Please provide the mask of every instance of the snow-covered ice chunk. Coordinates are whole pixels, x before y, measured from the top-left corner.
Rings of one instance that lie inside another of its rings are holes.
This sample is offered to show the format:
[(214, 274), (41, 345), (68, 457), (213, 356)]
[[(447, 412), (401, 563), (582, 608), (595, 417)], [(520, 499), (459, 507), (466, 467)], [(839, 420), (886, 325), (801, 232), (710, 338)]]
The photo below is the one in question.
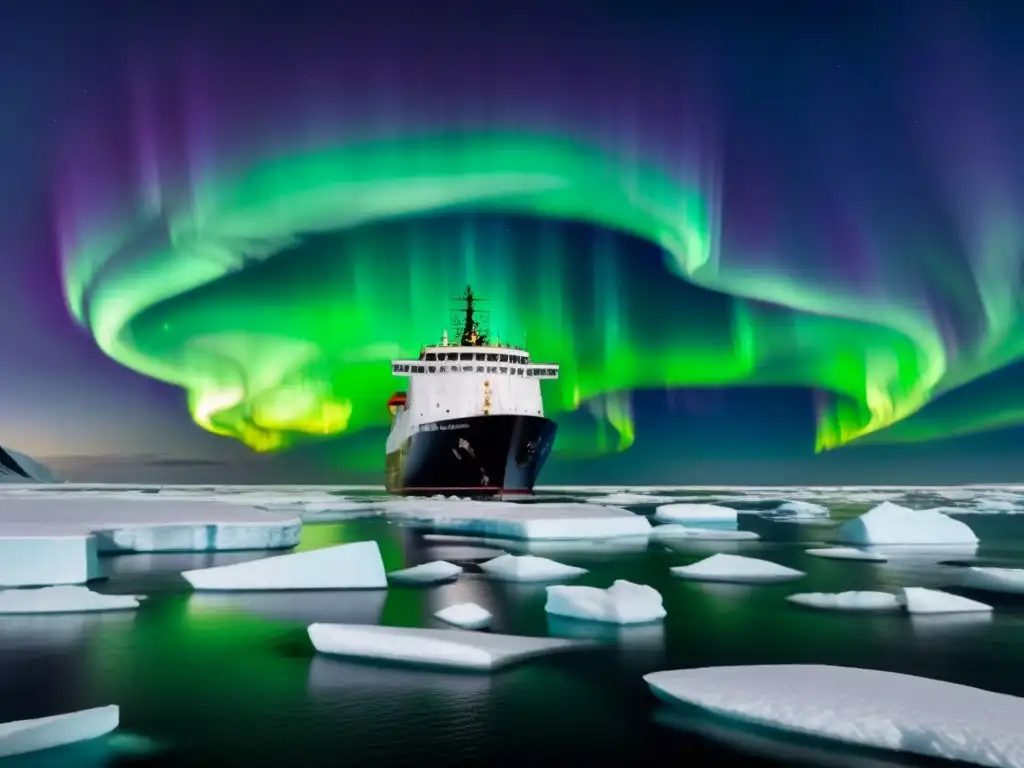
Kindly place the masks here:
[(659, 621), (666, 616), (661, 594), (652, 587), (617, 579), (609, 589), (581, 586), (567, 586), (559, 585), (547, 587), (547, 600), (545, 609), (548, 613), (577, 619), (618, 624), (638, 624)]
[(982, 567), (969, 567), (964, 577), (963, 586), (986, 591), (1019, 594), (1024, 594), (1024, 569), (1012, 568)]
[(737, 518), (737, 511), (731, 508), (714, 504), (700, 503), (675, 503), (659, 506), (653, 517), (660, 522), (673, 523), (716, 522), (735, 522)]
[(442, 560), (438, 560), (387, 573), (388, 578), (396, 582), (426, 584), (447, 581), (455, 578), (464, 571), (461, 566)]
[(761, 559), (719, 553), (691, 565), (674, 567), (669, 570), (675, 576), (691, 580), (742, 583), (772, 583), (792, 580), (805, 576), (804, 572)]
[(88, 534), (63, 534), (57, 531), (52, 535), (42, 534), (38, 528), (30, 529), (36, 533), (11, 526), (4, 526), (0, 506), (0, 587), (12, 587), (69, 584), (82, 584), (101, 576), (96, 541)]
[(387, 514), (431, 526), (434, 530), (458, 533), (471, 533), (494, 538), (539, 539), (569, 539), (618, 537), (647, 534), (651, 526), (647, 518), (619, 508), (592, 504), (561, 504), (551, 503), (523, 504), (508, 502), (443, 499), (416, 499), (389, 500), (381, 505)]
[(435, 613), (434, 616), (442, 621), (465, 629), (476, 630), (486, 628), (490, 623), (493, 615), (480, 605), (472, 602), (466, 602), (449, 606)]
[(388, 584), (378, 544), (374, 541), (366, 541), (271, 557), (236, 564), (186, 571), (182, 574), (196, 590), (275, 590), (383, 588)]
[(119, 724), (119, 708), (115, 704), (58, 715), (34, 719), (9, 722), (0, 724), (0, 758), (29, 753), (85, 741), (103, 736), (115, 730)]
[(976, 544), (979, 540), (972, 530), (964, 523), (935, 510), (915, 510), (888, 502), (884, 502), (860, 516), (844, 523), (837, 529), (836, 537), (839, 542), (858, 545), (953, 545)]
[(764, 517), (791, 519), (827, 519), (831, 516), (828, 508), (822, 505), (805, 501), (793, 500), (784, 502), (774, 509), (762, 513)]
[(538, 581), (557, 581), (575, 577), (587, 573), (586, 569), (563, 564), (547, 558), (530, 555), (502, 555), (479, 565), (483, 571), (494, 578), (507, 581), (527, 582)]
[(54, 586), (36, 589), (18, 589), (0, 590), (0, 614), (26, 614), (83, 612), (137, 609), (140, 601), (133, 595), (107, 595), (94, 592), (85, 587), (77, 586)]
[(685, 526), (680, 524), (669, 523), (671, 524), (655, 525), (651, 532), (651, 537), (657, 539), (699, 539), (709, 541), (751, 541), (760, 539), (760, 535), (753, 531), (724, 529), (708, 527)]
[(530, 657), (557, 651), (574, 649), (584, 645), (576, 641), (449, 630), (325, 624), (313, 624), (308, 627), (309, 637), (316, 650), (321, 653), (369, 659), (485, 671), (499, 668)]
[(830, 547), (826, 548), (814, 548), (805, 550), (806, 554), (821, 558), (843, 560), (851, 560), (869, 562), (886, 562), (887, 558), (881, 553), (850, 547)]
[(903, 602), (910, 614), (938, 614), (992, 611), (992, 607), (988, 605), (967, 598), (941, 591), (917, 587), (903, 588)]
[(17, 536), (94, 535), (99, 552), (118, 552), (205, 551), (288, 548), (297, 545), (302, 521), (294, 516), (236, 504), (159, 497), (155, 494), (130, 496), (84, 497), (49, 492), (45, 495), (29, 493), (17, 497), (5, 496), (0, 499), (0, 537)]
[(752, 665), (653, 672), (644, 677), (654, 694), (666, 702), (692, 705), (713, 714), (760, 726), (862, 746), (894, 750), (1000, 768), (1021, 768), (1024, 764), (1024, 699), (942, 681), (883, 671), (819, 665)]
[(896, 595), (877, 591), (848, 591), (837, 593), (801, 593), (788, 596), (787, 600), (796, 604), (817, 609), (845, 611), (876, 611), (899, 610), (903, 607)]
[(602, 496), (590, 497), (586, 500), (595, 503), (613, 505), (669, 504), (676, 501), (678, 497), (662, 496), (641, 493), (623, 492), (619, 492)]

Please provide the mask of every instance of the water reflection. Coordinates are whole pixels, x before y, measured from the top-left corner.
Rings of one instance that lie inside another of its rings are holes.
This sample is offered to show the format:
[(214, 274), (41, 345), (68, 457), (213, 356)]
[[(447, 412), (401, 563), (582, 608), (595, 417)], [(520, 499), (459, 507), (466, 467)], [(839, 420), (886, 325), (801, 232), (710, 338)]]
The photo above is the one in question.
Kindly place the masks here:
[(215, 611), (244, 612), (272, 620), (308, 624), (316, 622), (358, 624), (379, 624), (388, 592), (383, 590), (293, 590), (292, 591), (235, 593), (201, 592), (192, 594), (189, 598), (189, 611)]
[(691, 581), (693, 582), (688, 582), (701, 591), (712, 597), (736, 600), (745, 599), (751, 597), (757, 589), (756, 585), (732, 583)]
[(927, 615), (911, 614), (910, 619), (915, 637), (926, 639), (936, 638), (948, 635), (983, 633), (990, 629), (993, 619), (993, 614), (989, 611), (980, 611), (967, 613)]
[(460, 708), (483, 703), (492, 688), (492, 674), (465, 672), (450, 672), (406, 666), (390, 666), (316, 655), (309, 664), (308, 689), (313, 696), (337, 696), (354, 699), (420, 696), (424, 694), (438, 696), (437, 704), (455, 705)]
[(97, 630), (128, 631), (137, 618), (133, 611), (101, 612), (0, 616), (0, 645), (4, 650), (12, 648), (51, 649), (57, 650), (76, 646), (90, 633)]
[(547, 614), (548, 632), (550, 636), (568, 639), (596, 641), (603, 643), (612, 643), (624, 649), (644, 651), (664, 651), (665, 643), (665, 630), (663, 622), (657, 622), (639, 625), (621, 625), (604, 622), (588, 621)]

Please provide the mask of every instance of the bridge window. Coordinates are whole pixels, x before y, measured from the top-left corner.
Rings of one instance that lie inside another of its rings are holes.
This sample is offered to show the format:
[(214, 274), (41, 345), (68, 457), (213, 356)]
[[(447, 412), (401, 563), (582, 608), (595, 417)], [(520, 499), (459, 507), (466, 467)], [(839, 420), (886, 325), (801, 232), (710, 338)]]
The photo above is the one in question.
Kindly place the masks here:
[(484, 371), (484, 367), (482, 366), (476, 366), (476, 372), (479, 373), (483, 373)]
[(460, 353), (459, 359), (465, 361), (469, 360), (469, 361), (473, 360), (473, 353)]
[(435, 353), (427, 353), (424, 358), (428, 361), (433, 361), (437, 358), (436, 357)]
[(526, 376), (531, 377), (535, 375), (534, 369), (527, 369)]
[(487, 373), (490, 374), (496, 373), (496, 367), (494, 366), (488, 366), (486, 370)]
[(446, 353), (447, 360), (457, 360), (458, 358), (458, 354), (453, 352), (449, 353)]
[(427, 368), (427, 372), (432, 374), (436, 372), (436, 366), (428, 366)]
[(439, 368), (439, 372), (442, 373), (444, 373), (448, 371), (447, 366), (440, 366)]
[(496, 354), (487, 354), (486, 359), (489, 362), (497, 362), (498, 360), (498, 355)]
[(505, 354), (501, 354), (503, 355), (500, 355), (498, 361), (507, 363), (509, 360), (509, 355)]
[(480, 353), (476, 353), (475, 358), (476, 361), (480, 362), (485, 361), (486, 356), (484, 354)]
[(499, 371), (500, 373), (505, 374), (509, 371), (507, 366), (500, 366)]
[(523, 370), (522, 368), (518, 368), (517, 370), (516, 368), (516, 375), (521, 376), (523, 375)]

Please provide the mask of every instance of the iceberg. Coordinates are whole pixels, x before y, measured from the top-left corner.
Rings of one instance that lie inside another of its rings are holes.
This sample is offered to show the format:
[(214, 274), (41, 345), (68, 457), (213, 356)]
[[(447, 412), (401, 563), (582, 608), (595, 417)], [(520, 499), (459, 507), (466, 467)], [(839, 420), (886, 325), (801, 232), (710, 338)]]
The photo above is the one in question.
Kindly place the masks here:
[(675, 503), (661, 506), (654, 512), (654, 518), (660, 522), (673, 523), (716, 522), (736, 522), (738, 512), (734, 509), (719, 505), (703, 503)]
[(760, 535), (754, 531), (722, 529), (708, 527), (704, 528), (670, 523), (671, 524), (656, 525), (651, 531), (651, 538), (657, 539), (674, 538), (680, 538), (699, 539), (709, 541), (751, 541), (760, 539)]
[(586, 569), (567, 565), (542, 557), (527, 555), (516, 556), (505, 554), (479, 565), (484, 572), (494, 578), (506, 581), (526, 582), (545, 581), (556, 581), (572, 578), (587, 573)]
[(309, 637), (315, 649), (320, 653), (377, 660), (485, 671), (497, 669), (528, 658), (548, 653), (579, 648), (586, 645), (577, 641), (448, 630), (385, 627), (362, 625), (313, 624), (308, 627)]
[(448, 581), (457, 577), (464, 570), (459, 566), (442, 560), (439, 560), (391, 572), (386, 576), (393, 581), (406, 583), (429, 584)]
[(805, 550), (806, 554), (817, 557), (829, 559), (862, 561), (867, 562), (886, 562), (887, 558), (881, 553), (849, 547), (830, 547), (826, 548), (814, 548)]
[(963, 586), (985, 591), (1019, 594), (1024, 594), (1024, 569), (989, 567), (969, 567), (964, 577)]
[(0, 724), (0, 758), (40, 751), (85, 741), (103, 736), (115, 730), (119, 724), (119, 708), (115, 704), (53, 716)]
[(837, 593), (801, 593), (788, 596), (787, 600), (796, 604), (817, 609), (847, 611), (878, 611), (901, 610), (903, 606), (895, 594), (876, 591), (848, 591)]
[(35, 589), (16, 589), (0, 590), (0, 614), (27, 614), (84, 612), (137, 609), (140, 601), (133, 595), (110, 595), (100, 594), (80, 586), (54, 586)]
[(691, 565), (670, 568), (672, 575), (690, 580), (741, 583), (774, 583), (788, 581), (803, 577), (804, 572), (783, 566), (769, 561), (736, 555), (719, 553)]
[(56, 483), (57, 479), (49, 468), (25, 454), (0, 446), (0, 483), (20, 484), (25, 483)]
[(96, 541), (88, 534), (77, 535), (60, 533), (46, 534), (37, 527), (4, 525), (0, 517), (0, 587), (15, 587), (72, 584), (83, 584), (101, 576)]
[(836, 538), (841, 543), (859, 545), (954, 545), (977, 544), (978, 538), (966, 524), (935, 510), (913, 510), (886, 501), (860, 516), (844, 523), (837, 529)]
[(481, 501), (454, 499), (403, 499), (384, 502), (381, 506), (388, 515), (429, 526), (437, 531), (474, 534), (494, 538), (531, 539), (566, 539), (601, 538), (646, 535), (651, 527), (647, 518), (620, 508), (591, 504), (561, 504), (551, 503), (523, 504), (511, 502)]
[(376, 541), (366, 541), (265, 558), (236, 564), (186, 571), (181, 574), (197, 590), (244, 590), (363, 589), (385, 588), (388, 584), (379, 547)]
[(1024, 764), (1024, 699), (948, 682), (882, 671), (820, 665), (754, 665), (665, 671), (648, 674), (644, 678), (656, 696), (667, 703), (691, 705), (712, 714), (755, 725), (849, 744), (961, 761), (997, 768), (1021, 768)]
[(575, 619), (624, 625), (657, 622), (666, 616), (661, 594), (652, 587), (617, 579), (609, 589), (581, 586), (565, 586), (559, 585), (547, 587), (547, 601), (545, 607), (547, 613)]
[(911, 588), (903, 588), (903, 603), (910, 614), (942, 614), (992, 611), (992, 607), (970, 599), (936, 590), (917, 587)]
[(434, 616), (442, 621), (465, 629), (476, 630), (486, 628), (491, 622), (492, 614), (484, 608), (475, 603), (467, 602), (453, 605), (436, 612)]

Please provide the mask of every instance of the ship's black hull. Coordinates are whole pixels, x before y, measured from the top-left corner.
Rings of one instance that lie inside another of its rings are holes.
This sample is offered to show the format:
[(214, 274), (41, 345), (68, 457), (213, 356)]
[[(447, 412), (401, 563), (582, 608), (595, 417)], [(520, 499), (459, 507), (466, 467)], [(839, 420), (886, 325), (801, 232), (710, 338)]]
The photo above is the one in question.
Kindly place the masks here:
[(551, 452), (557, 429), (556, 423), (549, 419), (537, 416), (493, 415), (441, 421), (424, 425), (386, 457), (386, 488), (390, 493), (418, 495), (440, 494), (479, 497), (524, 494), (531, 493), (542, 468)]

